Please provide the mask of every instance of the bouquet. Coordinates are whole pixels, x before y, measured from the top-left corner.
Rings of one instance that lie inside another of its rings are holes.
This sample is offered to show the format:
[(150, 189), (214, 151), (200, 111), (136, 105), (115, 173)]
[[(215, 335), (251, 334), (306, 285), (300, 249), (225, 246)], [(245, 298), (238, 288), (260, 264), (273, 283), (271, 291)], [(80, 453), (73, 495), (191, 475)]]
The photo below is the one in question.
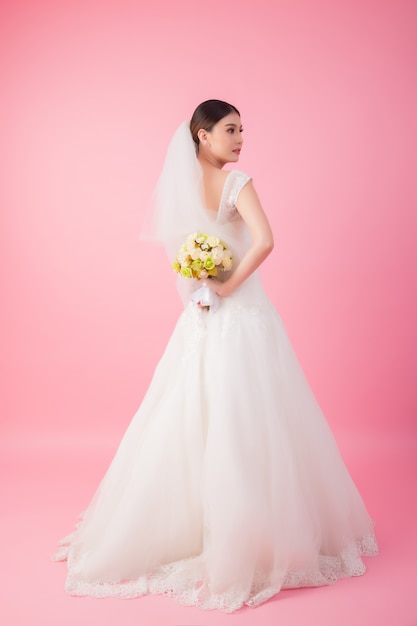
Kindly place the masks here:
[[(232, 254), (225, 243), (215, 236), (195, 232), (187, 237), (186, 241), (181, 247), (172, 265), (174, 271), (186, 279), (193, 278), (199, 280), (217, 276), (219, 271), (228, 271), (232, 269), (233, 263), (233, 259)], [(193, 294), (191, 299), (195, 302), (199, 302), (201, 306), (216, 310), (218, 305), (218, 297), (205, 285)]]
[(194, 278), (198, 280), (214, 276), (217, 276), (218, 271), (229, 271), (232, 267), (233, 263), (231, 251), (227, 248), (226, 244), (217, 237), (196, 232), (188, 236), (186, 241), (180, 249), (172, 266), (174, 271), (185, 278)]

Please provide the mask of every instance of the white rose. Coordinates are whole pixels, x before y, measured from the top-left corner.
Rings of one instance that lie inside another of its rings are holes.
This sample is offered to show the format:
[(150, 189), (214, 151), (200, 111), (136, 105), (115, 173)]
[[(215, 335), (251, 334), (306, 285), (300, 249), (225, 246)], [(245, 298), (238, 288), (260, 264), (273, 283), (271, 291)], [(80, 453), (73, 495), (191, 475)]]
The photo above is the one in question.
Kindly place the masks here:
[(186, 247), (187, 251), (191, 254), (192, 251), (196, 248), (195, 241), (193, 240), (191, 241), (187, 241)]
[(200, 260), (204, 262), (208, 257), (209, 255), (209, 253), (205, 251), (202, 251), (199, 256)]
[(199, 278), (202, 279), (207, 277), (208, 275), (207, 271), (203, 269), (203, 270), (200, 271)]
[(225, 270), (228, 271), (232, 268), (232, 259), (228, 256), (224, 256), (222, 262), (222, 264)]
[(207, 242), (210, 247), (213, 248), (219, 245), (220, 241), (221, 240), (217, 237), (213, 236), (210, 236), (207, 238)]
[(182, 265), (186, 263), (189, 259), (190, 258), (188, 253), (185, 251), (180, 251), (178, 255), (177, 256), (178, 262)]
[(192, 260), (196, 260), (200, 258), (200, 253), (201, 255), (200, 249), (197, 247), (194, 248), (194, 249), (190, 251), (190, 255), (192, 259)]
[(212, 250), (212, 254), (211, 255), (216, 265), (220, 265), (222, 263), (224, 256), (223, 246), (217, 246)]

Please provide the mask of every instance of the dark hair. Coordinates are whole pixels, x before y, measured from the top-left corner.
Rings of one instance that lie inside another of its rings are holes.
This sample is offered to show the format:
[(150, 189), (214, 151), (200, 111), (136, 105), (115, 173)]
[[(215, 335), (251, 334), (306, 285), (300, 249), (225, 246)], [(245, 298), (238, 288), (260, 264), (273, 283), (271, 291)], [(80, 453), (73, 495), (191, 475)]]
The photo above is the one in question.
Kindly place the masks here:
[(236, 113), (240, 116), (238, 109), (229, 103), (219, 100), (212, 99), (203, 102), (195, 109), (190, 122), (190, 130), (194, 141), (197, 147), (199, 143), (198, 132), (200, 129), (204, 129), (210, 132), (214, 125), (223, 118), (231, 113)]

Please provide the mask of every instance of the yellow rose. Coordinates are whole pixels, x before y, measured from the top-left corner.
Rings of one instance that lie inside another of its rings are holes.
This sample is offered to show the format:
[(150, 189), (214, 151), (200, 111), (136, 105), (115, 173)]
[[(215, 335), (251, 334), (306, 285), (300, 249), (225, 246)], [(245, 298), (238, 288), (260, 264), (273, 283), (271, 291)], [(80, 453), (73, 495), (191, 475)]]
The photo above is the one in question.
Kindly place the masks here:
[(212, 257), (209, 256), (205, 259), (204, 264), (204, 268), (209, 272), (215, 268), (215, 263)]
[(201, 260), (195, 260), (191, 263), (191, 267), (192, 271), (197, 273), (200, 272), (203, 266), (203, 264)]
[(174, 272), (179, 273), (181, 269), (181, 267), (177, 260), (175, 260), (172, 265), (172, 270), (173, 268)]
[(181, 273), (182, 277), (187, 278), (192, 278), (192, 271), (190, 267), (182, 267), (181, 269)]

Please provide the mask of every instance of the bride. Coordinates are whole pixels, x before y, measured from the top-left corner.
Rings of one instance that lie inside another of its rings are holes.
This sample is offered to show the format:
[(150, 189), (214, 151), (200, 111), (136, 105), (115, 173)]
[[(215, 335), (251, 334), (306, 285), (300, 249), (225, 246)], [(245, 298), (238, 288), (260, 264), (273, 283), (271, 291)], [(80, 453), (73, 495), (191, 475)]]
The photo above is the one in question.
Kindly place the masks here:
[[(280, 318), (265, 293), (256, 270), (273, 248), (273, 236), (250, 177), (239, 170), (225, 171), (223, 165), (238, 162), (243, 140), (240, 113), (234, 106), (216, 99), (200, 103), (190, 121), (180, 125), (171, 142), (156, 191), (153, 212), (147, 216), (143, 237), (163, 244), (172, 262), (177, 254), (176, 269), (188, 267), (184, 251), (197, 248), (207, 235), (220, 242), (217, 267), (204, 262), (208, 256), (194, 255), (201, 279), (179, 277), (185, 307), (158, 366), (145, 398), (130, 424), (110, 466), (74, 533), (63, 540), (56, 559), (68, 561), (66, 588), (69, 594), (129, 598), (155, 592), (172, 595), (179, 603), (230, 612), (246, 605), (257, 606), (285, 588), (325, 585), (344, 577), (364, 574), (363, 557), (377, 554), (373, 523), (344, 464), (333, 437), (299, 365)], [(230, 262), (220, 264), (226, 254)]]

